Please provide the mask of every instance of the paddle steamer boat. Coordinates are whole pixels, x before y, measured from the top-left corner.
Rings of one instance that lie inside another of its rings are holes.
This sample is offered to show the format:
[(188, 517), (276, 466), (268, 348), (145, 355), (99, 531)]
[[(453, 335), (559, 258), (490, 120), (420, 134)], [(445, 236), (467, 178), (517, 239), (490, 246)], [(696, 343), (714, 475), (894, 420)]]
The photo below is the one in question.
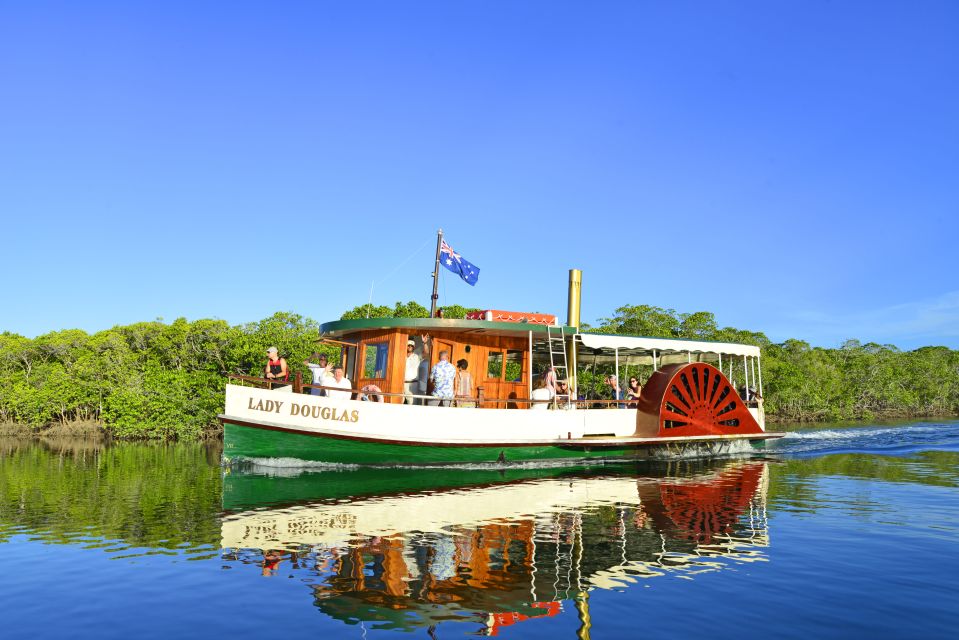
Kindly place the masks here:
[[(340, 345), (340, 361), (354, 387), (349, 400), (310, 394), (317, 385), (303, 384), (299, 377), (278, 391), (267, 380), (235, 375), (227, 386), (225, 411), (219, 417), (224, 429), (224, 454), (227, 459), (291, 459), (324, 463), (376, 465), (497, 464), (713, 455), (745, 450), (782, 434), (766, 432), (762, 403), (761, 351), (754, 345), (590, 333), (579, 330), (580, 271), (572, 269), (569, 282), (568, 318), (565, 326), (551, 315), (488, 310), (463, 319), (429, 318), (383, 318), (333, 321), (321, 325), (321, 341)], [(430, 396), (417, 398), (425, 404), (404, 404), (404, 377), (407, 341), (433, 365), (443, 350), (452, 362), (466, 360), (475, 384), (475, 396), (455, 407), (429, 406)], [(577, 373), (602, 366), (614, 373), (651, 371), (637, 402), (583, 398)], [(568, 381), (569, 394), (555, 394), (546, 411), (532, 396), (534, 380), (545, 367), (552, 367), (559, 381)], [(758, 397), (749, 402), (736, 386), (758, 389)]]

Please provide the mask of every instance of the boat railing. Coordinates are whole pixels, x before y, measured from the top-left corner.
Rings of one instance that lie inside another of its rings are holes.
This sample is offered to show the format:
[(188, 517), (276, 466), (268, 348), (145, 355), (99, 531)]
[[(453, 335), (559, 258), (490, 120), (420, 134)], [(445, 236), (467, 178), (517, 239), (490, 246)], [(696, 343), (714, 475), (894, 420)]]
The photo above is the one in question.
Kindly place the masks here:
[[(292, 380), (280, 381), (253, 376), (237, 374), (228, 374), (227, 379), (266, 389), (287, 390), (293, 393), (310, 394), (313, 389), (344, 392), (348, 391), (357, 399), (382, 402), (385, 397), (389, 403), (395, 398), (401, 402), (406, 398), (411, 397), (425, 404), (439, 401), (437, 396), (388, 392), (366, 388), (345, 388), (311, 384), (302, 382), (302, 374), (297, 371)], [(547, 405), (549, 409), (567, 410), (576, 409), (635, 408), (635, 402), (609, 399), (590, 399), (570, 400), (567, 406), (553, 406), (553, 400), (541, 400), (515, 397), (507, 398), (490, 398), (485, 396), (483, 386), (477, 386), (477, 396), (470, 398), (454, 398), (451, 402), (451, 406), (471, 406), (481, 408), (508, 408), (531, 408), (535, 405)]]

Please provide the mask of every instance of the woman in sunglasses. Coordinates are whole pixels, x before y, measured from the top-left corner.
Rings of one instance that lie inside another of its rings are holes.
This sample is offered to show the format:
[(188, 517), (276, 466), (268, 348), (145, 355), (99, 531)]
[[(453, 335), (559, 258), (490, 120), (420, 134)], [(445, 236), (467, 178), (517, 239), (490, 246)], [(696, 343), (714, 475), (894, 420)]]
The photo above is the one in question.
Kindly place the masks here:
[(629, 380), (628, 386), (626, 392), (626, 398), (629, 402), (628, 406), (636, 406), (640, 397), (642, 387), (641, 386), (637, 377), (633, 376)]

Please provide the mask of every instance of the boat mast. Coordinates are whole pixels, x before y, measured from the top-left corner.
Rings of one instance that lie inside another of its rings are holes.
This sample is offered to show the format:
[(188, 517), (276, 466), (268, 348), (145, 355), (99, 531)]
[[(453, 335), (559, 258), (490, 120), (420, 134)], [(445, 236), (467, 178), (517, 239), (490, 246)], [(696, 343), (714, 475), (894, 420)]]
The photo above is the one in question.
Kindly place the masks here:
[(568, 389), (574, 403), (578, 398), (577, 350), (576, 349), (575, 334), (579, 332), (580, 322), (581, 300), (582, 272), (578, 269), (569, 269), (568, 298), (568, 309), (567, 326), (574, 327), (574, 335), (568, 338), (567, 352), (571, 355), (567, 371), (568, 379)]
[(435, 259), (434, 270), (432, 275), (433, 279), (433, 287), (431, 299), (430, 318), (435, 317), (438, 295), (438, 287), (439, 265), (443, 233), (441, 228), (438, 231)]

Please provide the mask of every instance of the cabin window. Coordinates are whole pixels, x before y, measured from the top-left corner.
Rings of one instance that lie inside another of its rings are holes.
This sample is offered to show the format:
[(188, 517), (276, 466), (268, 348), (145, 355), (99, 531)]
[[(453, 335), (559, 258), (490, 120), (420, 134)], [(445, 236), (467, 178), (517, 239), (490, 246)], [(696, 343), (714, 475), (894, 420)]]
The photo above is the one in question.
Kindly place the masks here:
[(522, 382), (523, 361), (524, 351), (520, 350), (507, 350), (505, 353), (501, 352), (489, 352), (488, 356), (487, 373), (487, 379), (504, 380), (508, 382)]
[(503, 352), (489, 352), (488, 356), (487, 377), (490, 379), (500, 379), (501, 377), (503, 366)]
[(508, 350), (506, 354), (505, 371), (504, 379), (509, 382), (522, 382), (522, 364), (524, 351), (518, 350)]
[(386, 377), (386, 372), (388, 357), (389, 347), (387, 342), (377, 342), (379, 343), (366, 344), (364, 348), (364, 357), (363, 378), (368, 379), (381, 379)]

